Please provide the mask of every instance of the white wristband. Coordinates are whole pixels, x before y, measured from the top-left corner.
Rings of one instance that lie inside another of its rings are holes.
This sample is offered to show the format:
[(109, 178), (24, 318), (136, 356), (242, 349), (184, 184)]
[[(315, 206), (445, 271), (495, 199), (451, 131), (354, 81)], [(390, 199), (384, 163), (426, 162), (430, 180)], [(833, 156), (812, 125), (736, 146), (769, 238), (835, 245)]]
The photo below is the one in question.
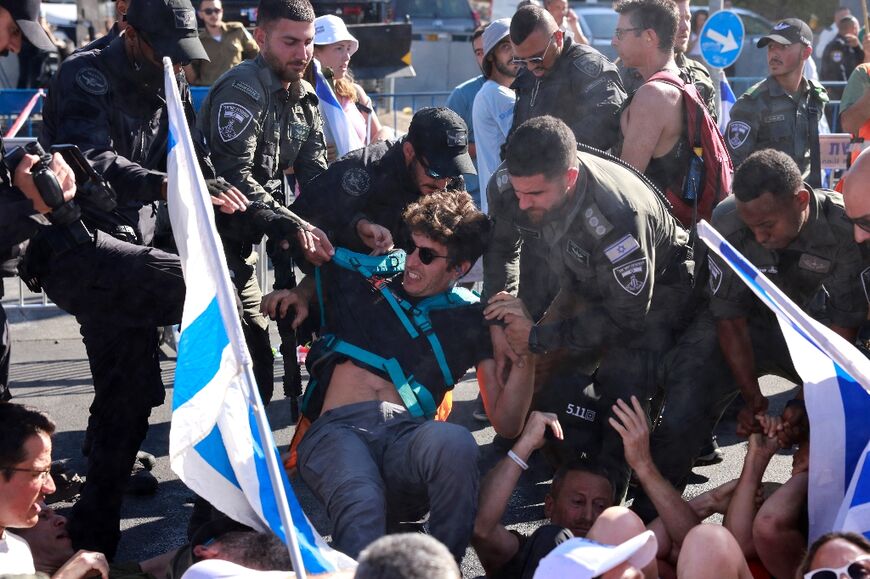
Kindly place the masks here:
[(519, 466), (524, 470), (528, 470), (529, 466), (525, 461), (520, 458), (517, 454), (512, 451), (514, 450), (509, 450), (506, 455), (512, 460)]

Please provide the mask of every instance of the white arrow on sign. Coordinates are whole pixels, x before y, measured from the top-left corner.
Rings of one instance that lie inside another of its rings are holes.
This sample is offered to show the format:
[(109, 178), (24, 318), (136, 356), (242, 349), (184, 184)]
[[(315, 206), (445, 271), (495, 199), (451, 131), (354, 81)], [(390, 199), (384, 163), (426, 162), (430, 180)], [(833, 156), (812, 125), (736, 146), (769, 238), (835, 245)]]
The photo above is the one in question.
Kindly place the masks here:
[(734, 37), (733, 32), (729, 29), (727, 36), (722, 35), (721, 33), (711, 28), (707, 32), (707, 37), (717, 43), (722, 45), (722, 52), (725, 53), (738, 49), (739, 46)]

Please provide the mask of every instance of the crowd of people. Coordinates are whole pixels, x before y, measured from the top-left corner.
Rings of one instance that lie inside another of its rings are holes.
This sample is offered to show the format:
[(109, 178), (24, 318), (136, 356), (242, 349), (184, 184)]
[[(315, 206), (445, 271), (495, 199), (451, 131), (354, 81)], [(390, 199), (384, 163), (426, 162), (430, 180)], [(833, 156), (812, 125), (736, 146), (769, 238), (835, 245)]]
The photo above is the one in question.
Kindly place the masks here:
[[(870, 155), (858, 155), (870, 128), (870, 78), (853, 17), (837, 13), (823, 68), (849, 78), (838, 120), (855, 136), (856, 155), (837, 192), (821, 187), (819, 129), (829, 97), (822, 85), (804, 74), (814, 46), (811, 28), (797, 17), (779, 21), (756, 45), (767, 53), (769, 76), (739, 96), (720, 135), (716, 86), (706, 67), (691, 57), (696, 40), (689, 0), (619, 0), (613, 40), (617, 63), (588, 46), (565, 0), (523, 3), (511, 18), (495, 20), (471, 35), (481, 75), (458, 86), (445, 106), (417, 110), (403, 136), (380, 123), (368, 96), (349, 71), (352, 55), (363, 48), (338, 16), (316, 16), (309, 0), (260, 0), (254, 32), (222, 19), (221, 0), (128, 0), (117, 2), (118, 22), (111, 32), (69, 56), (51, 81), (43, 110), (41, 145), (74, 144), (105, 183), (101, 195), (55, 151), (49, 160), (25, 153), (14, 168), (0, 162), (0, 243), (7, 273), (17, 273), (79, 322), (95, 389), (81, 451), (88, 458), (85, 482), (67, 520), (43, 502), (54, 493), (51, 418), (8, 400), (9, 335), (4, 320), (0, 402), (0, 575), (45, 573), (54, 577), (249, 577), (293, 569), (286, 547), (275, 536), (246, 528), (198, 497), (188, 527), (189, 543), (147, 561), (117, 562), (122, 502), (152, 414), (166, 397), (158, 357), (158, 328), (179, 323), (187, 288), (166, 215), (168, 124), (162, 59), (169, 57), (215, 216), (260, 397), (266, 405), (274, 398), (274, 355), (268, 323), (277, 321), (285, 369), (283, 387), (296, 428), (283, 465), (309, 487), (329, 516), (332, 546), (360, 563), (347, 577), (460, 577), (459, 566), (471, 545), (489, 577), (805, 577), (819, 579), (870, 576), (870, 542), (855, 533), (808, 534), (809, 423), (801, 382), (776, 318), (729, 267), (698, 240), (697, 225), (703, 218), (799, 306), (860, 350), (869, 311)], [(729, 407), (749, 448), (739, 478), (689, 500), (682, 497), (694, 464), (722, 461), (713, 431)], [(480, 473), (477, 442), (466, 427), (449, 420), (453, 388), (472, 368), (483, 410), (507, 453), (490, 471)], [(501, 521), (530, 461), (553, 473), (543, 510), (549, 522), (526, 537)], [(0, 51), (52, 43), (38, 22), (39, 1), (0, 1)], [(791, 478), (770, 494), (760, 484), (770, 461), (782, 449), (795, 449)], [(797, 384), (782, 413), (773, 413), (758, 380), (771, 373)], [(265, 295), (255, 274), (258, 260), (270, 259), (276, 283)], [(325, 114), (314, 84), (327, 82), (342, 114)], [(212, 87), (198, 111), (192, 105), (188, 82)], [(304, 389), (295, 346), (311, 339)], [(482, 293), (471, 292), (468, 281), (482, 265)], [(429, 535), (398, 533), (412, 524)], [(338, 143), (361, 145), (342, 156)], [(722, 524), (703, 523), (715, 513), (725, 516)], [(254, 250), (265, 235), (267, 256)]]

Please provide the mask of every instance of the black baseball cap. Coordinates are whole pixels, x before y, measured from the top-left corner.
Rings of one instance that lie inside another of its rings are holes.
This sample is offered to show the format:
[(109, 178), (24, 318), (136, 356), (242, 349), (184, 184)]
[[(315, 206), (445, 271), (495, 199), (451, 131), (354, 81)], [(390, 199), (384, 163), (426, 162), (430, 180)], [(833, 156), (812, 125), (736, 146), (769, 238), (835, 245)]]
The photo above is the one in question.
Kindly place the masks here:
[(440, 177), (457, 177), (463, 174), (476, 174), (476, 170), (468, 152), (468, 127), (460, 116), (448, 108), (421, 108), (412, 118), (407, 137), (414, 149), (416, 155), (423, 157), (430, 171)]
[(127, 21), (161, 57), (170, 57), (174, 63), (181, 64), (196, 60), (210, 60), (198, 36), (196, 14), (190, 0), (136, 0), (128, 4)]
[(785, 45), (790, 45), (799, 42), (807, 46), (812, 46), (813, 33), (809, 26), (801, 20), (796, 18), (790, 18), (778, 22), (768, 34), (757, 41), (757, 47), (762, 48), (766, 46), (772, 41)]
[(47, 34), (39, 22), (40, 10), (40, 0), (0, 0), (0, 5), (7, 10), (16, 22), (22, 33), (33, 45), (39, 49), (46, 51), (55, 51), (56, 47)]

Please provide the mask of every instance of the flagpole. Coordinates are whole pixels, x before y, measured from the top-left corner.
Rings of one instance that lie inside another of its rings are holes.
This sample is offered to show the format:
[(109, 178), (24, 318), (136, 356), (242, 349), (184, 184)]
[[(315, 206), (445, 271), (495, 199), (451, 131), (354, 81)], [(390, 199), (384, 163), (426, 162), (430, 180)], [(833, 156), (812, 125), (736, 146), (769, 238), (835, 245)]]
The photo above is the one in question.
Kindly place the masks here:
[(279, 464), (273, 451), (274, 445), (270, 444), (273, 439), (258, 390), (251, 365), (246, 363), (244, 369), (243, 382), (247, 390), (247, 395), (252, 406), (258, 433), (262, 442), (267, 468), (272, 486), (276, 494), (276, 500), (281, 521), (284, 528), (286, 543), (296, 576), (300, 579), (307, 579), (306, 571), (303, 563), (297, 535), (290, 511)]

